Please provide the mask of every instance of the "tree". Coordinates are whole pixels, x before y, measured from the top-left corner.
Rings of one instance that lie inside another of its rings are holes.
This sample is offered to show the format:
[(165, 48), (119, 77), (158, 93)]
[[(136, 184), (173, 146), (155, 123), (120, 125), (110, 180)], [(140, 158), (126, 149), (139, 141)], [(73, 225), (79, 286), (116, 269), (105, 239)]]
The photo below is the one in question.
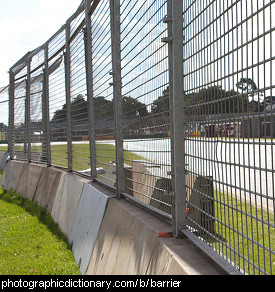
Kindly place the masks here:
[(145, 104), (138, 101), (138, 100), (131, 97), (123, 96), (122, 101), (122, 109), (124, 117), (144, 117), (148, 115), (148, 111), (146, 106)]
[(236, 87), (239, 89), (243, 91), (252, 92), (258, 89), (256, 83), (250, 78), (241, 78), (239, 82), (237, 82)]
[(151, 110), (152, 114), (156, 114), (167, 113), (169, 110), (169, 86), (164, 90), (162, 95), (157, 98), (159, 99), (154, 100), (153, 104), (152, 105)]
[(236, 113), (242, 111), (242, 102), (241, 95), (237, 92), (233, 90), (226, 91), (220, 86), (212, 86), (210, 87), (201, 89), (198, 93), (193, 93), (185, 95), (185, 103), (186, 115), (212, 115), (217, 114)]
[[(146, 105), (131, 97), (123, 96), (122, 99), (122, 106), (124, 117), (144, 117), (148, 115), (148, 113)], [(109, 118), (113, 119), (114, 115), (114, 110), (113, 101), (107, 100), (104, 96), (99, 96), (94, 98), (95, 119), (97, 120)], [(71, 106), (72, 120), (82, 120), (88, 118), (88, 103), (83, 96), (80, 94), (72, 101)], [(67, 106), (68, 105), (64, 104), (61, 109), (56, 110), (52, 120), (55, 121), (64, 122), (66, 119)]]
[(71, 105), (72, 119), (73, 120), (80, 120), (87, 119), (88, 115), (88, 104), (86, 100), (84, 99), (83, 95), (79, 94), (73, 101)]
[(262, 91), (258, 90), (258, 88), (255, 82), (250, 78), (241, 78), (239, 82), (236, 83), (236, 87), (240, 90), (244, 100), (244, 104), (246, 105), (246, 111), (251, 112), (257, 112), (261, 110), (261, 105), (260, 96), (264, 95), (263, 94)]
[[(84, 98), (83, 95), (79, 94), (72, 102), (71, 105), (72, 119), (82, 119), (87, 118), (87, 102)], [(66, 120), (67, 104), (64, 104), (61, 109), (55, 111), (52, 121), (58, 121), (63, 122)]]
[(62, 107), (62, 109), (60, 109), (56, 110), (52, 119), (54, 121), (64, 122), (66, 120), (66, 116), (67, 106), (65, 103)]

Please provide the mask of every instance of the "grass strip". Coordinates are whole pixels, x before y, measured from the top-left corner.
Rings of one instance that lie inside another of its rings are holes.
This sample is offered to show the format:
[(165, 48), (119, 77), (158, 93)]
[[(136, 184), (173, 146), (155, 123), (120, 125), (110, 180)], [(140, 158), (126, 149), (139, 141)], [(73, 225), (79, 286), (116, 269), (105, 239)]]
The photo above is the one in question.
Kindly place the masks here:
[(238, 266), (244, 271), (249, 274), (264, 274), (257, 269), (259, 268), (269, 274), (275, 274), (275, 239), (274, 218), (274, 214), (259, 207), (253, 205), (249, 202), (240, 200), (223, 192), (216, 191), (215, 198), (215, 218), (217, 219), (215, 228), (217, 237), (223, 238), (223, 242), (231, 248), (227, 248), (222, 245), (218, 247), (216, 246), (224, 255)]
[(50, 214), (42, 208), (37, 205), (37, 203), (31, 202), (12, 191), (5, 191), (0, 188), (0, 275), (80, 275), (79, 266), (75, 263), (73, 254), (71, 250), (66, 237), (61, 231), (58, 226), (53, 220)]
[[(90, 148), (89, 144), (72, 144), (72, 155), (73, 169), (77, 171), (84, 170), (90, 168)], [(106, 169), (110, 161), (116, 161), (116, 150), (114, 145), (110, 144), (106, 144), (96, 143), (96, 159), (97, 163), (96, 167), (102, 167)], [(62, 145), (51, 145), (51, 159), (52, 165), (63, 167), (68, 167), (68, 162), (67, 145), (66, 144)], [(136, 160), (146, 160), (138, 155), (129, 151), (124, 150), (124, 162), (131, 165), (131, 161)], [(32, 152), (42, 153), (42, 146), (32, 146), (31, 148)], [(23, 152), (25, 147), (21, 146), (16, 146), (15, 149), (16, 152)], [(6, 147), (0, 147), (0, 151), (7, 151)]]

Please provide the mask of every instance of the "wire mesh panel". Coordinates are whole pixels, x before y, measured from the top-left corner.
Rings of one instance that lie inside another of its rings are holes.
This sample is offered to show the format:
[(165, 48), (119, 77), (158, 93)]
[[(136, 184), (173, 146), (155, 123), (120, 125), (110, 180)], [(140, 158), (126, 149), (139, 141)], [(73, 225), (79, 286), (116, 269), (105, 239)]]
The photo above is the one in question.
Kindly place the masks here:
[(274, 1), (184, 1), (184, 35), (186, 41), (184, 47), (184, 88), (186, 115), (186, 160), (188, 173), (186, 186), (187, 192), (187, 211), (189, 227), (219, 253), (245, 273), (253, 274), (274, 273), (275, 248), (274, 215), (274, 150), (274, 108), (273, 104), (274, 86), (274, 50), (271, 43), (274, 38), (274, 20), (275, 6)]
[(79, 27), (82, 21), (85, 17), (85, 13), (83, 12), (71, 22), (71, 35), (78, 30), (78, 32), (73, 39), (70, 44), (71, 70), (70, 91), (71, 89), (71, 117), (72, 123), (71, 127), (72, 137), (72, 159), (73, 169), (76, 171), (81, 171), (89, 169), (89, 148), (88, 117), (88, 112), (86, 80), (85, 53), (83, 27)]
[(9, 110), (9, 106), (8, 87), (10, 86), (6, 86), (2, 88), (0, 88), (0, 151), (5, 151), (5, 153), (8, 149), (7, 145), (8, 143), (8, 118), (7, 114)]
[(49, 42), (48, 49), (48, 57), (51, 59), (48, 64), (49, 68), (49, 108), (50, 130), (51, 163), (53, 165), (64, 167), (68, 166), (67, 138), (66, 119), (66, 107), (65, 84), (65, 69), (64, 58), (65, 36), (65, 29), (63, 29), (58, 35)]
[(30, 119), (29, 123), (30, 127), (28, 134), (30, 136), (31, 148), (31, 161), (38, 162), (45, 161), (45, 149), (44, 145), (46, 137), (45, 138), (44, 132), (42, 110), (43, 83), (44, 79), (44, 74), (43, 69), (40, 65), (44, 63), (44, 51), (42, 50), (33, 56), (30, 65), (31, 70), (29, 83), (30, 81), (30, 96), (29, 94), (30, 102), (30, 110), (29, 108)]
[(14, 143), (14, 156), (16, 159), (23, 160), (27, 161), (28, 157), (28, 147), (27, 138), (26, 115), (26, 79), (24, 78), (15, 83), (14, 103), (14, 131), (13, 135), (14, 135), (13, 139)]
[(99, 179), (109, 186), (114, 186), (116, 179), (115, 171), (116, 169), (116, 158), (114, 128), (113, 89), (112, 84), (112, 61), (111, 38), (110, 9), (109, 0), (105, 0), (99, 2), (99, 3), (93, 14), (91, 23), (92, 29), (92, 52), (93, 86), (94, 98), (95, 120), (96, 150), (96, 158), (97, 178)]
[(143, 202), (169, 213), (171, 212), (171, 198), (167, 193), (172, 187), (169, 172), (171, 170), (170, 145), (169, 133), (170, 129), (169, 110), (168, 56), (167, 46), (160, 40), (167, 35), (167, 30), (163, 20), (167, 13), (166, 1), (161, 0), (150, 0), (141, 2), (131, 1), (121, 1), (121, 40), (123, 95), (123, 121), (124, 147), (125, 151), (124, 160), (125, 165), (128, 170), (125, 176), (125, 188), (128, 193)]

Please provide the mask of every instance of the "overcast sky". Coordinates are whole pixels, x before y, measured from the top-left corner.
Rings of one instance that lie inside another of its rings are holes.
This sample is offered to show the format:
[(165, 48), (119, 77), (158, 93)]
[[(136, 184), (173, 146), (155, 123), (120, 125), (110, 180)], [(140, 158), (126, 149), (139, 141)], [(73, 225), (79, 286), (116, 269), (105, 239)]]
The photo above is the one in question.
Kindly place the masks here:
[(28, 52), (38, 47), (49, 39), (66, 21), (78, 8), (82, 1), (80, 0), (0, 0), (0, 87), (7, 85), (9, 81), (9, 77), (8, 72), (10, 67), (14, 64), (24, 55)]

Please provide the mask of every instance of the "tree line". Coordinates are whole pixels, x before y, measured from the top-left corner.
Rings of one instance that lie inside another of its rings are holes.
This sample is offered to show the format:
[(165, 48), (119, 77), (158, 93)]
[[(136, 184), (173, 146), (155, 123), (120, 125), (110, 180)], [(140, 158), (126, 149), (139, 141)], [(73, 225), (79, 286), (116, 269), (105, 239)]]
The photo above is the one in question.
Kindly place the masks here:
[[(250, 112), (257, 112), (262, 110), (262, 103), (258, 97), (263, 94), (258, 90), (257, 86), (253, 80), (249, 78), (241, 78), (239, 82), (236, 85), (238, 91), (232, 89), (227, 91), (220, 86), (211, 86), (207, 88), (201, 88), (198, 92), (194, 93), (185, 94), (185, 114), (190, 115), (201, 115), (224, 114)], [(122, 109), (124, 118), (140, 118), (158, 116), (163, 113), (167, 114), (169, 110), (169, 86), (163, 92), (163, 94), (153, 101), (148, 111), (149, 106), (127, 95), (122, 97)], [(95, 120), (110, 118), (113, 118), (114, 114), (114, 107), (113, 100), (107, 100), (104, 96), (94, 97)], [(71, 113), (73, 121), (74, 120), (88, 119), (88, 101), (80, 94), (71, 102)], [(66, 118), (67, 104), (64, 104), (61, 109), (56, 110), (53, 117), (52, 121), (64, 121)]]

